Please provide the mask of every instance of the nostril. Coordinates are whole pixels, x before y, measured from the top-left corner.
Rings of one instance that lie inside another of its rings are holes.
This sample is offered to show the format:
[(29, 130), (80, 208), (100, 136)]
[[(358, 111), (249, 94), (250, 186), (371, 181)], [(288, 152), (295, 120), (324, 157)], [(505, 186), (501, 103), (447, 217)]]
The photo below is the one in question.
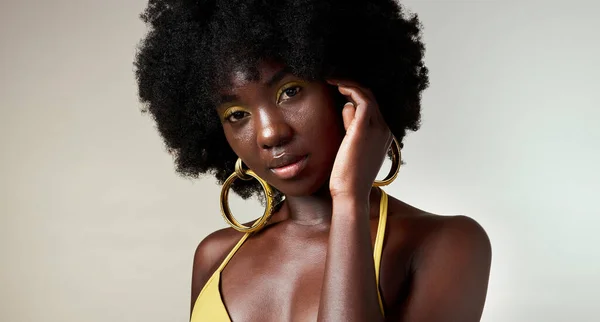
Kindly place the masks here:
[(276, 147), (285, 145), (291, 141), (293, 134), (291, 127), (284, 123), (280, 123), (275, 126), (275, 125), (263, 128), (259, 133), (257, 140), (258, 145), (264, 149), (268, 149)]
[(264, 149), (271, 149), (284, 146), (291, 141), (291, 138), (286, 138), (282, 137), (278, 140), (277, 141), (273, 140), (271, 144), (263, 144), (262, 147)]

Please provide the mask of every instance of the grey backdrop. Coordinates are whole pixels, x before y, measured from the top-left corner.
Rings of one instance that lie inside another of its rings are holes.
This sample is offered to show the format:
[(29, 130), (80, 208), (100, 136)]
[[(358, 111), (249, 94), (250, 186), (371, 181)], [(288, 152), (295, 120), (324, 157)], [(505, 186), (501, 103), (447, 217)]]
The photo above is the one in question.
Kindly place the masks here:
[[(211, 177), (194, 181), (178, 178), (149, 117), (140, 115), (131, 63), (137, 43), (146, 30), (137, 17), (145, 5), (144, 0), (126, 1), (57, 0), (47, 1), (2, 1), (0, 9), (0, 150), (0, 321), (187, 321), (191, 262), (195, 246), (207, 233), (225, 226), (218, 209), (219, 188)], [(404, 153), (407, 164), (388, 192), (410, 203), (436, 213), (469, 215), (479, 221), (489, 233), (494, 251), (489, 293), (482, 321), (598, 321), (600, 276), (599, 236), (600, 148), (600, 82), (599, 5), (597, 1), (410, 1), (403, 3), (422, 16), (432, 86), (424, 94), (422, 130), (407, 137)], [(257, 213), (261, 212), (257, 202), (251, 208)]]

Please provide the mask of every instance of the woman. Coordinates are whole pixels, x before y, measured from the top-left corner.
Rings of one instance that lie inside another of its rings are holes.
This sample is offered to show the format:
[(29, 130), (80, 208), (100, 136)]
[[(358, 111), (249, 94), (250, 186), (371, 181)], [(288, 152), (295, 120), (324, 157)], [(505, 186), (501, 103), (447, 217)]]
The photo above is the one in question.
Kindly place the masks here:
[[(407, 16), (394, 0), (233, 1), (150, 0), (142, 18), (151, 28), (141, 44), (135, 62), (140, 98), (155, 120), (180, 173), (192, 177), (211, 172), (223, 185), (221, 204), (223, 214), (232, 227), (212, 233), (199, 244), (193, 262), (191, 321), (479, 321), (486, 296), (491, 254), (490, 243), (483, 229), (474, 220), (463, 216), (439, 216), (422, 211), (387, 195), (378, 187), (392, 182), (400, 164), (400, 151), (406, 130), (418, 130), (421, 92), (428, 86), (427, 70), (422, 61), (424, 51), (417, 16)], [(245, 198), (255, 195), (264, 200), (265, 212), (255, 223), (239, 224), (226, 204), (230, 188)], [(389, 148), (394, 162), (386, 182), (373, 182)]]

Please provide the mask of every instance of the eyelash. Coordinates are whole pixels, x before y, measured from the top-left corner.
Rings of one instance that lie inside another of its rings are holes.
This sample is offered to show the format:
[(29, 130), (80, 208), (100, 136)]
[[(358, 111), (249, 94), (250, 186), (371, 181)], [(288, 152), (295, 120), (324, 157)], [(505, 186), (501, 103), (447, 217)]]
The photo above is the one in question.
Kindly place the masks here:
[[(248, 112), (238, 109), (233, 109), (229, 112), (226, 112), (225, 117), (224, 115), (224, 120), (229, 122), (234, 123), (240, 121)], [(243, 115), (236, 120), (232, 120), (232, 117), (238, 113), (242, 113)]]
[[(285, 100), (280, 99), (284, 93), (285, 94), (290, 98), (287, 99), (291, 99), (291, 98), (296, 96), (297, 94), (301, 92), (302, 88), (299, 83), (295, 82), (293, 82), (283, 87), (278, 93), (277, 98), (277, 102), (280, 103)], [(286, 92), (292, 89), (296, 89), (296, 91), (294, 95), (291, 96)]]

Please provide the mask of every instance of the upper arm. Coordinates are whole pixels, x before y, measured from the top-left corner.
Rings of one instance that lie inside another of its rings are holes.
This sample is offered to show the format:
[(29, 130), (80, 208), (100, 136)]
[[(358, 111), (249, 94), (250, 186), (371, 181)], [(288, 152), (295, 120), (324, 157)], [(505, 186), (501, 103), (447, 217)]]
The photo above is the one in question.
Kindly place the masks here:
[(436, 322), (458, 321), (463, 322), (471, 322), (480, 320), (486, 296), (491, 262), (491, 247), (489, 239), (482, 227), (473, 219), (463, 216), (445, 218), (445, 222), (433, 236), (425, 241), (422, 249), (415, 259), (415, 268), (412, 288), (405, 309), (403, 321)]

